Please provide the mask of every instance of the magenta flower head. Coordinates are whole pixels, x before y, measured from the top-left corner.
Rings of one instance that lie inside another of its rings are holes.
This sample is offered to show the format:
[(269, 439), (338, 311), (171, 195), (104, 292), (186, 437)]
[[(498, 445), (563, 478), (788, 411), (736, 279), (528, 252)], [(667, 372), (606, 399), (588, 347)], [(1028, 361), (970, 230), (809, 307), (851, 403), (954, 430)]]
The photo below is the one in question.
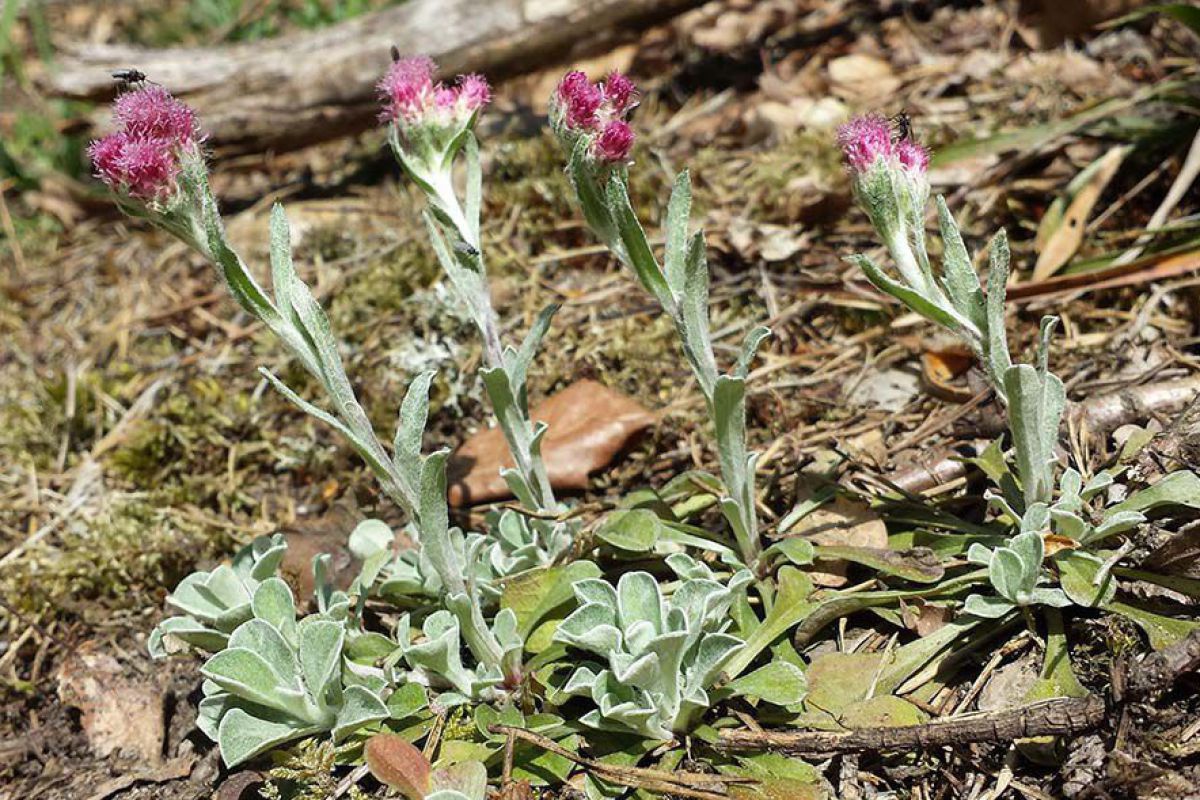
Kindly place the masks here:
[(428, 111), (435, 97), (434, 75), (435, 63), (427, 57), (411, 57), (395, 60), (376, 86), (384, 106), (381, 116), (385, 121), (415, 124)]
[(609, 165), (621, 164), (628, 161), (635, 135), (625, 118), (637, 104), (638, 90), (628, 77), (618, 72), (611, 73), (602, 83), (594, 84), (581, 71), (570, 71), (562, 78), (551, 98), (550, 111), (551, 126), (565, 146), (573, 150), (581, 140), (586, 140), (587, 154), (593, 161)]
[(383, 109), (380, 117), (388, 125), (389, 141), (398, 160), (405, 170), (426, 192), (440, 196), (448, 203), (451, 165), (456, 155), (463, 146), (480, 110), (491, 101), (491, 90), (486, 79), (478, 74), (460, 75), (452, 84), (435, 80), (436, 64), (426, 56), (395, 59), (377, 86)]
[(909, 231), (923, 230), (923, 216), (929, 193), (928, 176), (929, 152), (911, 138), (894, 136), (891, 124), (881, 115), (869, 114), (852, 120), (838, 129), (837, 139), (850, 174), (855, 196), (885, 240), (896, 241), (907, 236)]
[(926, 148), (910, 139), (905, 139), (896, 144), (897, 158), (903, 167), (910, 172), (924, 175), (928, 169), (930, 157), (929, 152)]
[(435, 81), (436, 64), (427, 57), (411, 57), (395, 60), (377, 86), (383, 106), (382, 119), (402, 127), (431, 126), (453, 126), (467, 121), (491, 100), (491, 91), (486, 79), (476, 74), (459, 76), (454, 86)]
[(886, 119), (877, 114), (870, 114), (852, 120), (839, 128), (837, 132), (837, 140), (847, 164), (851, 170), (860, 173), (865, 172), (879, 160), (892, 158), (893, 150), (891, 126)]
[(622, 120), (611, 120), (593, 142), (593, 152), (599, 160), (610, 163), (623, 163), (627, 161), (635, 139), (635, 135), (630, 125)]
[(119, 130), (91, 143), (87, 149), (97, 177), (117, 193), (163, 210), (174, 203), (179, 193), (179, 177), (186, 159), (203, 159), (201, 148), (203, 138), (195, 112), (160, 85), (148, 85), (136, 90), (123, 93), (115, 101), (113, 111)]
[(183, 142), (190, 142), (201, 138), (195, 112), (189, 106), (175, 98), (163, 87), (156, 85), (147, 85), (142, 88), (120, 94), (114, 104), (114, 119), (122, 126), (123, 130), (133, 136), (164, 139)]
[(615, 114), (619, 116), (625, 114), (636, 106), (640, 94), (636, 86), (631, 79), (619, 72), (613, 71), (605, 81), (602, 88), (605, 100)]

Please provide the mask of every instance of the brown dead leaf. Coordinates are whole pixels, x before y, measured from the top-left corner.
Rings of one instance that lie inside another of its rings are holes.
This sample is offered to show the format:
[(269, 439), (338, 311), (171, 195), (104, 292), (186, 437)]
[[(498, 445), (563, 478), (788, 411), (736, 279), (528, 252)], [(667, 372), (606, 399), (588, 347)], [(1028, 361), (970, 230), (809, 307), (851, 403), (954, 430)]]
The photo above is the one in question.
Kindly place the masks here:
[(250, 800), (259, 796), (257, 791), (251, 796), (248, 792), (261, 786), (266, 781), (266, 776), (261, 772), (250, 770), (244, 770), (228, 777), (220, 786), (213, 800)]
[(328, 513), (316, 518), (299, 520), (280, 531), (284, 534), (288, 547), (280, 567), (281, 576), (288, 582), (301, 606), (311, 600), (314, 591), (313, 558), (321, 554), (330, 554), (329, 572), (334, 588), (346, 590), (357, 575), (361, 565), (347, 549), (348, 536), (361, 517), (356, 510), (338, 505)]
[(941, 628), (953, 618), (954, 612), (949, 607), (930, 604), (922, 601), (915, 604), (903, 604), (901, 617), (906, 627), (913, 631), (920, 637), (928, 636)]
[(399, 735), (390, 733), (381, 733), (373, 736), (368, 740), (364, 749), (365, 759), (372, 775), (381, 782), (398, 791), (410, 800), (423, 800), (432, 785), (432, 766), (421, 750)]
[(96, 642), (90, 640), (69, 654), (56, 675), (59, 699), (65, 704), (80, 709), (83, 730), (94, 752), (101, 758), (119, 754), (135, 758), (149, 765), (157, 765), (162, 762), (165, 727), (164, 694), (162, 686), (156, 682), (131, 678), (119, 662), (109, 654), (100, 651)]
[[(833, 500), (821, 506), (803, 518), (788, 533), (792, 535), (803, 535), (816, 545), (859, 547), (884, 549), (888, 547), (886, 526), (881, 517), (862, 502), (840, 495)], [(844, 586), (848, 581), (846, 574), (850, 563), (843, 560), (821, 560), (821, 570), (814, 570), (809, 573), (815, 585), (833, 588)]]
[(995, 711), (1020, 705), (1038, 679), (1039, 665), (1037, 656), (1030, 651), (1015, 660), (1001, 666), (993, 672), (979, 695), (977, 706), (980, 711)]
[(196, 762), (196, 757), (192, 752), (169, 760), (156, 766), (137, 768), (100, 784), (87, 800), (103, 800), (139, 783), (164, 783), (184, 778), (191, 775)]
[(868, 55), (855, 53), (831, 60), (828, 65), (828, 72), (833, 92), (844, 99), (866, 100), (884, 98), (894, 93), (902, 83), (895, 75), (890, 64), (884, 60)]
[[(542, 446), (542, 453), (552, 486), (557, 489), (579, 491), (587, 488), (589, 475), (605, 467), (639, 434), (655, 422), (655, 415), (627, 396), (586, 378), (576, 382), (531, 409), (533, 420), (547, 423), (550, 427)], [(512, 496), (498, 471), (503, 467), (513, 467), (513, 462), (500, 429), (492, 428), (473, 435), (452, 456), (448, 466), (450, 486), (448, 496), (450, 504), (456, 506), (486, 502)]]
[(1082, 243), (1087, 222), (1100, 196), (1111, 180), (1130, 150), (1125, 146), (1118, 146), (1111, 149), (1097, 161), (1095, 170), (1081, 187), (1075, 192), (1056, 229), (1045, 236), (1045, 244), (1040, 253), (1032, 274), (1033, 281), (1041, 281), (1054, 274), (1072, 258)]
[(1031, 46), (1037, 48), (1055, 47), (1066, 38), (1079, 35), (1102, 22), (1130, 12), (1143, 4), (1145, 0), (1024, 0), (1021, 4), (1022, 18), (1017, 29)]
[(1023, 302), (1035, 298), (1045, 297), (1067, 292), (1080, 294), (1121, 287), (1155, 282), (1200, 270), (1200, 250), (1190, 250), (1179, 253), (1156, 253), (1131, 262), (1092, 271), (1060, 275), (1041, 281), (1030, 281), (1010, 286), (1006, 296), (1009, 301)]
[(526, 780), (520, 780), (518, 781), (511, 781), (502, 787), (498, 800), (534, 800), (538, 796), (534, 791), (530, 782)]
[(741, 217), (734, 217), (729, 222), (727, 229), (728, 241), (736, 253), (748, 260), (760, 259), (767, 262), (775, 262), (786, 261), (804, 248), (810, 237), (806, 235), (796, 226), (772, 224), (754, 221)]
[(1078, 548), (1079, 544), (1077, 541), (1068, 537), (1055, 534), (1048, 534), (1043, 537), (1044, 541), (1044, 551), (1045, 557), (1049, 557), (1059, 552), (1066, 550), (1072, 550)]
[(1164, 574), (1200, 580), (1200, 527), (1189, 525), (1174, 533), (1167, 540), (1156, 547), (1144, 563), (1142, 567)]

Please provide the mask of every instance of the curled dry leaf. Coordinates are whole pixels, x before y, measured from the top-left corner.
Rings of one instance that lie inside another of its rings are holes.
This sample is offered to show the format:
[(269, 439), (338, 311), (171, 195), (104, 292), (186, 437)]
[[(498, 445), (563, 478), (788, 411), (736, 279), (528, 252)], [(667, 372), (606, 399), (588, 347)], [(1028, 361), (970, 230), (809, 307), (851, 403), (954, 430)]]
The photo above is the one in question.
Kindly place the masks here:
[(926, 349), (922, 354), (922, 377), (927, 391), (933, 396), (946, 401), (960, 403), (969, 401), (975, 394), (965, 385), (956, 383), (955, 379), (965, 374), (976, 360), (968, 347), (956, 344), (947, 346)]
[(1039, 256), (1033, 271), (1032, 280), (1041, 281), (1053, 275), (1071, 259), (1082, 244), (1087, 222), (1102, 193), (1112, 179), (1131, 148), (1119, 145), (1111, 149), (1102, 157), (1090, 165), (1068, 186), (1065, 200), (1070, 200), (1064, 210), (1058, 202), (1049, 209), (1038, 231)]
[(103, 758), (118, 754), (129, 756), (149, 765), (156, 765), (162, 762), (165, 729), (164, 692), (158, 682), (130, 679), (121, 664), (109, 654), (100, 651), (96, 642), (86, 642), (68, 656), (57, 672), (58, 696), (64, 704), (77, 708), (82, 712), (81, 723), (88, 741), (96, 755)]
[[(587, 488), (589, 475), (605, 467), (642, 432), (656, 421), (655, 415), (627, 396), (586, 378), (576, 382), (531, 409), (533, 421), (546, 423), (550, 426), (542, 446), (542, 453), (552, 486), (556, 489), (579, 491)], [(492, 428), (476, 434), (454, 453), (449, 462), (449, 503), (456, 506), (491, 501), (512, 496), (499, 472), (502, 467), (513, 467), (513, 461), (499, 429)]]
[(1194, 523), (1183, 526), (1181, 530), (1168, 533), (1165, 539), (1157, 543), (1147, 559), (1143, 564), (1143, 568), (1164, 574), (1193, 579), (1200, 579), (1200, 523)]
[(1079, 548), (1079, 542), (1069, 537), (1055, 534), (1047, 534), (1043, 536), (1045, 557), (1049, 557), (1064, 550), (1073, 550)]
[(432, 765), (420, 750), (398, 734), (380, 733), (370, 738), (364, 748), (366, 762), (373, 776), (381, 782), (398, 791), (410, 800), (423, 800), (432, 785)]
[(922, 601), (910, 604), (901, 602), (901, 619), (904, 625), (921, 637), (928, 636), (945, 626), (954, 616), (953, 610), (949, 606), (936, 605)]

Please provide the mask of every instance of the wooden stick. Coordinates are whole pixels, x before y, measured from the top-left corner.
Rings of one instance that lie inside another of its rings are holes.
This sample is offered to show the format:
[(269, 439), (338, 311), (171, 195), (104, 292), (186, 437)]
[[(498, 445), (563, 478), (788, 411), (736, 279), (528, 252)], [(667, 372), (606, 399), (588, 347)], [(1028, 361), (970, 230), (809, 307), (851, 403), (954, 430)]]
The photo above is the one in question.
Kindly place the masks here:
[(1045, 735), (1075, 735), (1098, 727), (1106, 718), (1106, 703), (1097, 696), (1081, 698), (1058, 698), (1012, 709), (934, 720), (925, 724), (837, 732), (815, 731), (776, 731), (722, 730), (717, 748), (728, 751), (770, 750), (791, 755), (900, 750), (977, 742), (1000, 742)]
[(703, 0), (487, 0), (412, 0), (329, 27), (282, 36), (272, 40), (210, 47), (149, 49), (125, 45), (74, 44), (67, 47), (56, 70), (44, 78), (46, 91), (62, 96), (85, 99), (110, 98), (118, 88), (110, 70), (135, 67), (198, 109), (210, 144), (224, 153), (286, 150), (360, 131), (377, 124), (378, 107), (375, 86), (387, 68), (392, 44), (405, 54), (433, 56), (446, 76), (479, 70), (495, 80), (556, 59), (605, 45), (623, 32), (640, 29), (702, 4)]

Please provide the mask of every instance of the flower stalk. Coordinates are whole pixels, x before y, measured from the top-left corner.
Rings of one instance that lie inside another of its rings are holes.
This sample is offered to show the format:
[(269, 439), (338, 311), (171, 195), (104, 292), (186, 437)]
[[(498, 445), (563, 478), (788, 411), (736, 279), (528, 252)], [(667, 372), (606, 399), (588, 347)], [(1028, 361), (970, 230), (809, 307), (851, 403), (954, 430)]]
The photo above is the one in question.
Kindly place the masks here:
[(755, 469), (757, 454), (747, 452), (745, 433), (745, 385), (751, 361), (769, 330), (760, 326), (748, 333), (735, 368), (725, 375), (719, 372), (712, 346), (708, 310), (708, 273), (703, 232), (688, 233), (691, 201), (690, 177), (686, 169), (677, 176), (668, 204), (666, 223), (667, 243), (662, 265), (656, 258), (629, 199), (627, 163), (633, 142), (632, 132), (624, 118), (637, 104), (637, 91), (629, 79), (616, 72), (600, 84), (591, 84), (581, 72), (570, 72), (563, 78), (551, 100), (551, 125), (569, 155), (568, 173), (585, 217), (593, 232), (634, 275), (673, 321), (684, 352), (701, 388), (713, 424), (726, 495), (718, 501), (735, 540), (742, 563), (758, 573), (762, 549), (755, 506)]
[[(482, 177), (478, 147), (473, 131), (477, 115), (490, 99), (490, 90), (484, 78), (474, 75), (460, 76), (452, 87), (435, 81), (433, 61), (421, 57), (396, 59), (378, 86), (392, 149), (398, 163), (427, 197), (426, 225), (435, 253), (458, 299), (467, 308), (483, 342), (485, 366), (481, 375), (498, 422), (517, 468), (502, 472), (512, 492), (525, 506), (543, 513), (556, 514), (563, 510), (555, 498), (540, 450), (546, 427), (530, 419), (526, 385), (527, 369), (556, 308), (544, 309), (519, 350), (503, 344), (490, 294), (480, 236)], [(466, 177), (461, 199), (454, 180), (454, 165), (460, 153), (465, 161)], [(569, 540), (559, 524), (551, 537), (564, 548)]]

